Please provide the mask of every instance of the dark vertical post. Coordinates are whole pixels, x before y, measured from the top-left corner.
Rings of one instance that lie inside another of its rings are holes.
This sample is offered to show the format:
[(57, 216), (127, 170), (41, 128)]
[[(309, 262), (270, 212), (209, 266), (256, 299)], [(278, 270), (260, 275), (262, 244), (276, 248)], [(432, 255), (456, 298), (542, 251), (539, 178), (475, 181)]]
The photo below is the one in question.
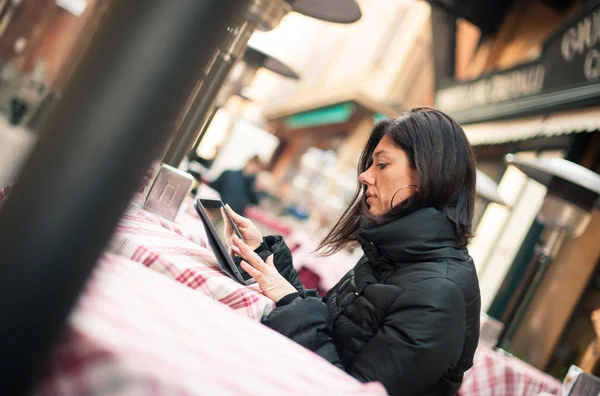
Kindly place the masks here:
[(214, 106), (211, 110), (208, 116), (200, 128), (200, 132), (188, 154), (195, 156), (201, 142), (207, 131), (209, 126), (214, 118), (217, 112), (219, 111), (220, 107)]
[(65, 90), (64, 94), (40, 131), (40, 139), (0, 212), (0, 381), (0, 395), (19, 395), (27, 393), (50, 348), (115, 227), (154, 156), (161, 150), (181, 108), (218, 47), (222, 45), (229, 25), (239, 17), (240, 8), (247, 2), (236, 0), (129, 0), (115, 2)]

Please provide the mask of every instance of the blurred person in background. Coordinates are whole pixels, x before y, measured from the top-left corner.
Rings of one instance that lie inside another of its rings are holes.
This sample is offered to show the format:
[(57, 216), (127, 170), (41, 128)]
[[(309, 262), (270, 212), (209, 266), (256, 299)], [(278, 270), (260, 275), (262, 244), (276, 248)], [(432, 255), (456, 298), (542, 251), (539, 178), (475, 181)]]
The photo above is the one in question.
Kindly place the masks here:
[(220, 174), (220, 176), (211, 183), (210, 187), (214, 188), (220, 195), (223, 202), (231, 207), (236, 213), (243, 213), (248, 204), (259, 204), (259, 192), (257, 186), (257, 177), (263, 168), (262, 162), (258, 156), (252, 156), (242, 170), (226, 170)]
[(234, 236), (235, 252), (246, 259), (242, 267), (255, 278), (263, 293), (276, 303), (276, 308), (262, 320), (264, 324), (311, 350), (361, 381), (379, 381), (391, 395), (454, 395), (461, 384), (464, 374), (472, 365), (479, 337), (480, 293), (475, 267), (466, 247), (472, 232), (475, 190), (475, 162), (471, 147), (462, 128), (446, 114), (431, 108), (416, 108), (394, 119), (384, 120), (376, 125), (362, 153), (358, 169), (360, 183), (352, 203), (318, 247), (323, 254), (331, 254), (358, 240), (365, 254), (350, 272), (321, 299), (314, 291), (304, 290), (293, 267), (291, 253), (280, 236), (263, 237), (251, 221), (230, 211), (245, 241)]

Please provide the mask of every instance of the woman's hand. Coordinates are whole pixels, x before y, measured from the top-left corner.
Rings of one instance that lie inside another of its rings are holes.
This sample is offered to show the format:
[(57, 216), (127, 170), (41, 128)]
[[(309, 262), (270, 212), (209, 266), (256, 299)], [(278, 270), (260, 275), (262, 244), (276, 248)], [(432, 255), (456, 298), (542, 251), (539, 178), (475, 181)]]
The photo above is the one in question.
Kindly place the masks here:
[(289, 283), (286, 279), (281, 276), (274, 265), (272, 255), (267, 258), (266, 262), (261, 259), (246, 243), (234, 235), (232, 240), (235, 245), (233, 248), (234, 252), (245, 260), (241, 264), (242, 268), (251, 276), (255, 279), (264, 295), (272, 300), (276, 303), (282, 298), (297, 291), (294, 286)]
[[(229, 205), (226, 205), (225, 208), (233, 221), (240, 232), (242, 237), (246, 244), (254, 250), (259, 247), (262, 242), (263, 238), (258, 228), (254, 225), (252, 221), (238, 214), (231, 209)], [(229, 239), (233, 236), (234, 232), (224, 212), (222, 214), (224, 221), (224, 231), (225, 237)]]

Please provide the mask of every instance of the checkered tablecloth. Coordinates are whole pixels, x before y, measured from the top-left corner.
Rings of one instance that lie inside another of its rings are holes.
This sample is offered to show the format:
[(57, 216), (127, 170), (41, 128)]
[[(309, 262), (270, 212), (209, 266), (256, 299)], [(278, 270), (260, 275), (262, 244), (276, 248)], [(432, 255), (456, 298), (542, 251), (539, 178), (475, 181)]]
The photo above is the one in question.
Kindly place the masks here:
[[(206, 248), (208, 248), (207, 236), (204, 227), (195, 212), (191, 214), (184, 210), (181, 211), (174, 221), (169, 220), (161, 216), (146, 210), (134, 204), (131, 204), (126, 212), (130, 215), (135, 216), (150, 223), (158, 225), (181, 236)], [(186, 206), (189, 203), (185, 202)]]
[[(261, 293), (257, 285), (244, 286), (234, 281), (221, 271), (213, 253), (207, 245), (204, 229), (199, 219), (182, 212), (174, 222), (168, 220), (140, 208), (135, 199), (122, 217), (108, 246), (106, 251), (140, 263), (220, 302), (249, 317), (258, 321), (273, 310), (275, 304)], [(0, 189), (0, 206), (10, 190), (9, 185)]]
[(69, 321), (67, 327), (52, 353), (44, 374), (38, 382), (33, 395), (40, 396), (124, 395), (131, 396), (162, 395), (259, 396), (349, 395), (382, 396), (386, 394), (380, 383), (362, 384), (314, 354), (268, 328), (235, 313), (223, 306), (127, 259), (107, 254), (102, 257)]
[[(131, 206), (128, 211), (124, 214), (107, 248), (108, 252), (136, 261), (155, 271), (159, 272), (230, 307), (255, 320), (259, 320), (262, 316), (271, 312), (274, 307), (274, 303), (262, 294), (256, 284), (249, 286), (244, 286), (236, 282), (223, 273), (219, 268), (213, 253), (209, 248), (204, 247), (161, 225), (148, 220), (149, 213)], [(198, 221), (198, 228), (202, 228), (200, 221)]]
[(461, 387), (457, 395), (462, 396), (536, 396), (544, 392), (557, 395), (562, 384), (554, 378), (516, 358), (500, 351), (496, 351), (484, 345), (480, 345), (476, 353), (473, 368), (466, 373)]

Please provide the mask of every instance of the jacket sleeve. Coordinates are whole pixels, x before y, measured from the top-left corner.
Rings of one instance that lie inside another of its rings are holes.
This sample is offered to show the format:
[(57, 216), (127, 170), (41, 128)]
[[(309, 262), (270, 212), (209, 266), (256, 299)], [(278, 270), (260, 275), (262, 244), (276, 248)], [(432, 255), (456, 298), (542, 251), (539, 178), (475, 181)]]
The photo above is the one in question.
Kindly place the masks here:
[(421, 281), (411, 286), (402, 293), (391, 306), (382, 326), (355, 358), (350, 367), (346, 367), (347, 373), (364, 382), (376, 380), (382, 383), (391, 395), (411, 395), (420, 394), (433, 386), (440, 378), (457, 364), (462, 352), (465, 334), (465, 322), (466, 308), (463, 295), (457, 285), (447, 279), (436, 278)]
[(268, 315), (262, 318), (262, 323), (308, 349), (316, 353), (341, 369), (344, 369), (341, 363), (335, 346), (331, 338), (331, 330), (328, 324), (328, 310), (325, 304), (314, 290), (304, 290), (298, 297), (288, 304), (277, 308)]
[(273, 255), (274, 264), (280, 274), (299, 291), (303, 291), (304, 289), (297, 272), (293, 265), (293, 261), (291, 252), (281, 236), (265, 236), (260, 246), (255, 251), (264, 261), (268, 256)]

